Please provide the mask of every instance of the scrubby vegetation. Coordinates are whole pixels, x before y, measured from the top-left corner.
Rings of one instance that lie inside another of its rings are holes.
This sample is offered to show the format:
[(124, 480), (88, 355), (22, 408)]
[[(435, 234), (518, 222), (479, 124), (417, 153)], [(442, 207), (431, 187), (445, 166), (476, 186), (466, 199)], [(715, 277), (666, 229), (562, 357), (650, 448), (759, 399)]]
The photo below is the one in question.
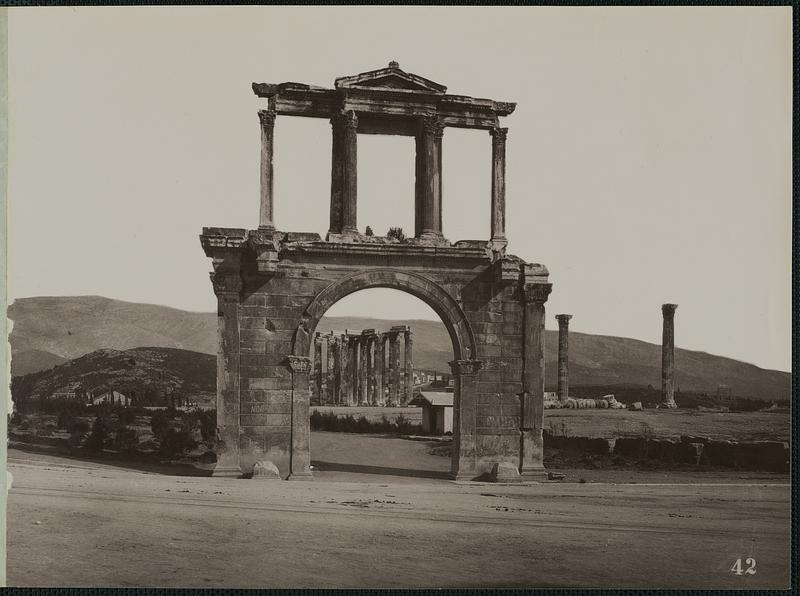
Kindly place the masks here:
[(391, 422), (384, 414), (380, 421), (370, 421), (363, 415), (357, 418), (352, 415), (339, 416), (335, 413), (314, 411), (310, 417), (311, 429), (320, 431), (354, 433), (395, 434), (422, 434), (421, 425), (411, 423), (406, 417), (400, 414)]
[[(22, 443), (48, 445), (69, 451), (78, 450), (90, 453), (95, 456), (120, 454), (137, 459), (177, 460), (205, 455), (214, 448), (216, 439), (216, 412), (212, 410), (198, 410), (128, 408), (109, 404), (89, 405), (72, 400), (44, 400), (40, 403), (30, 402), (11, 416), (9, 422), (9, 439)], [(39, 411), (31, 406), (42, 405)]]

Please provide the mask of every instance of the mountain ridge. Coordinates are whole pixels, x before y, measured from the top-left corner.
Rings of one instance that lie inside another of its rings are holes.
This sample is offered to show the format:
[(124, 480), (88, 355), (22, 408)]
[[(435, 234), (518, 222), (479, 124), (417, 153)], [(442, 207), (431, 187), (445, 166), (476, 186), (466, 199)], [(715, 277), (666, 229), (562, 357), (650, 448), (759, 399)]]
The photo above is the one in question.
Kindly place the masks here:
[[(214, 355), (217, 350), (217, 313), (191, 312), (165, 306), (129, 302), (98, 296), (19, 298), (8, 307), (8, 317), (14, 321), (9, 340), (12, 348), (12, 369), (18, 373), (35, 372), (59, 363), (59, 359), (70, 360), (101, 348), (124, 350), (147, 346), (153, 348), (175, 348)], [(660, 386), (661, 346), (637, 339), (570, 331), (570, 384), (574, 386), (623, 384)], [(759, 397), (766, 400), (790, 398), (791, 373), (761, 368), (752, 364), (699, 351), (676, 348), (677, 385), (681, 389), (715, 392), (719, 384), (729, 385), (735, 395)], [(322, 333), (369, 328), (385, 330), (396, 324), (410, 324), (414, 332), (414, 361), (416, 367), (449, 372), (448, 362), (453, 358), (449, 336), (441, 322), (416, 319), (385, 320), (368, 317), (324, 317), (316, 330)], [(557, 331), (548, 329), (545, 333), (546, 356), (545, 361), (546, 384), (551, 388), (556, 382)]]

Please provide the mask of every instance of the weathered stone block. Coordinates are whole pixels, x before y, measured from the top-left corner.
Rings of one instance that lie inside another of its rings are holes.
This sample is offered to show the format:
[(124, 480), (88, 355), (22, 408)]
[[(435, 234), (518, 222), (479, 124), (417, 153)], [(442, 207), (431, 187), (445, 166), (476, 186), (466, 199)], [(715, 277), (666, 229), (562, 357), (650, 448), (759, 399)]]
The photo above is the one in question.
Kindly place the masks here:
[(259, 461), (254, 464), (252, 478), (262, 480), (281, 480), (280, 472), (277, 466), (271, 461), (266, 460), (264, 461)]
[(522, 479), (516, 465), (506, 462), (499, 462), (493, 464), (489, 477), (490, 481), (495, 482), (500, 482), (504, 483), (509, 482), (521, 482)]

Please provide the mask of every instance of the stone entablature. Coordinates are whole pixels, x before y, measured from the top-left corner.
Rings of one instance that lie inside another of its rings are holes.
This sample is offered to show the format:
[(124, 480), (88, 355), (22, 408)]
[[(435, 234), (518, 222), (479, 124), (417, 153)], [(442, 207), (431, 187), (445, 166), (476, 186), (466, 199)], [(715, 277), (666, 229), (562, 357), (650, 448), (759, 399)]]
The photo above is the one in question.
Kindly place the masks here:
[(268, 108), (259, 112), (262, 142), (261, 161), (261, 204), (259, 229), (274, 230), (274, 122), (277, 115), (329, 118), (332, 128), (332, 146), (329, 240), (340, 242), (365, 241), (357, 222), (357, 134), (389, 134), (415, 137), (415, 224), (414, 239), (419, 243), (430, 245), (448, 244), (442, 233), (442, 140), (446, 126), (489, 130), (492, 143), (490, 238), (485, 246), (497, 256), (503, 256), (507, 243), (505, 232), (505, 177), (507, 128), (499, 127), (499, 117), (511, 115), (515, 107), (514, 103), (446, 94), (446, 87), (422, 77), (401, 70), (396, 62), (391, 62), (388, 67), (336, 79), (334, 88), (330, 89), (292, 82), (275, 84), (253, 83), (255, 95), (268, 100)]

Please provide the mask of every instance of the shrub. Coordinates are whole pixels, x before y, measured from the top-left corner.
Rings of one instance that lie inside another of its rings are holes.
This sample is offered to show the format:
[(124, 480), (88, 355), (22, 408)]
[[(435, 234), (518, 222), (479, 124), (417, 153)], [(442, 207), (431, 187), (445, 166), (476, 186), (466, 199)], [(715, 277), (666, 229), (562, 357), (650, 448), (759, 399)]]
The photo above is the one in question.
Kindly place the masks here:
[(387, 233), (387, 238), (391, 239), (395, 239), (401, 242), (405, 240), (405, 235), (403, 231), (402, 227), (390, 227)]
[(130, 453), (135, 452), (138, 446), (138, 437), (136, 430), (125, 425), (121, 425), (117, 427), (112, 444), (112, 447), (116, 450), (121, 452)]
[(177, 429), (169, 428), (165, 435), (161, 438), (159, 451), (162, 456), (172, 457), (181, 455), (187, 451), (197, 446), (197, 442), (192, 439), (191, 434), (186, 428)]
[(100, 451), (109, 446), (112, 438), (111, 425), (110, 418), (103, 416), (97, 416), (93, 422), (91, 431), (85, 442), (84, 446), (89, 449), (95, 451)]
[(136, 415), (135, 411), (129, 408), (121, 407), (118, 411), (118, 419), (122, 422), (127, 425), (134, 423), (136, 420)]
[(155, 410), (151, 416), (150, 424), (153, 435), (159, 440), (166, 436), (168, 432), (172, 427), (172, 417), (167, 410)]

